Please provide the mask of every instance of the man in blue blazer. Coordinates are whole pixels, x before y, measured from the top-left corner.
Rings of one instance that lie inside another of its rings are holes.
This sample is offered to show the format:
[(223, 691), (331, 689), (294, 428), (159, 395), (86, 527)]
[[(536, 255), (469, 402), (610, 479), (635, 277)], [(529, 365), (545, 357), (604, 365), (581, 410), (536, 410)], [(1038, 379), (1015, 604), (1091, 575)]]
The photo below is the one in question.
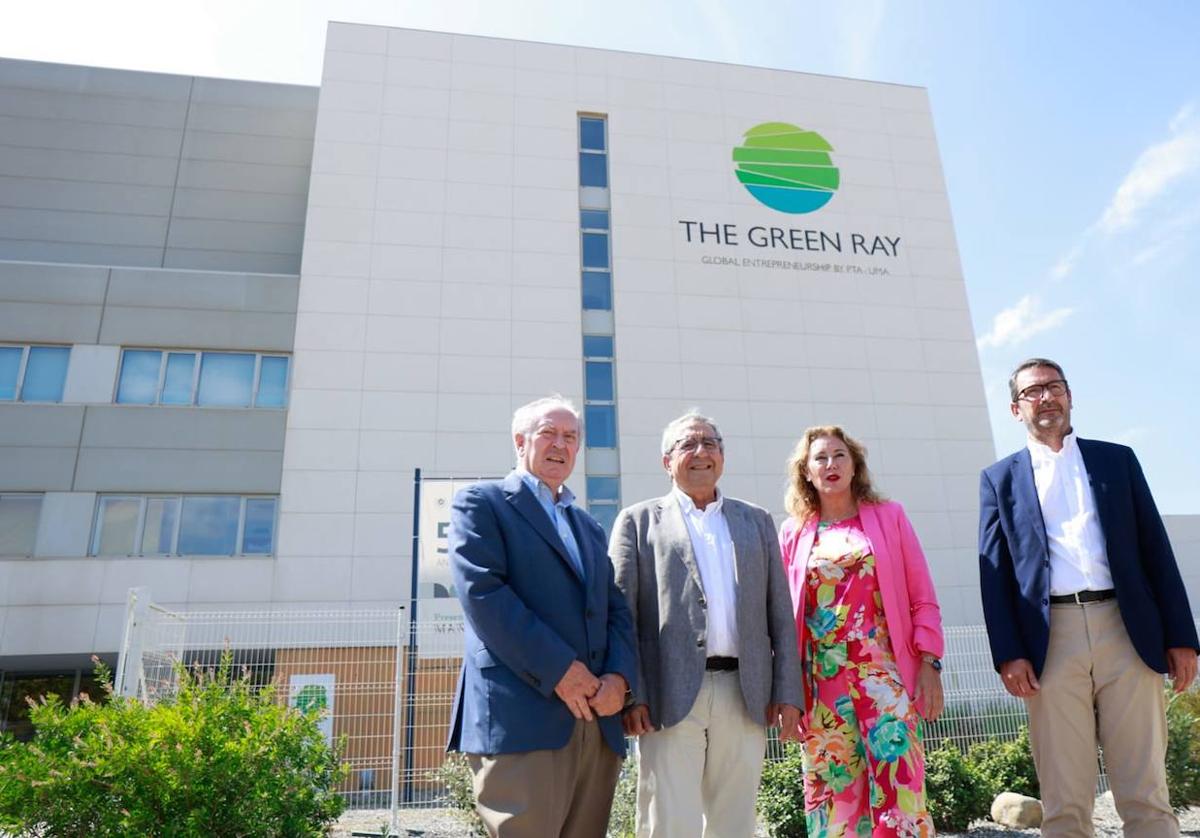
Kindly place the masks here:
[(984, 470), (981, 475), (979, 552), (983, 606), (994, 663), (1008, 692), (1024, 699), (1029, 713), (1031, 743), (1043, 795), (1043, 836), (1091, 836), (1098, 738), (1126, 836), (1179, 836), (1179, 827), (1168, 800), (1164, 762), (1166, 743), (1165, 705), (1161, 673), (1169, 673), (1177, 691), (1187, 689), (1197, 673), (1197, 636), (1187, 597), (1168, 538), (1136, 456), (1127, 446), (1076, 438), (1071, 423), (1072, 395), (1061, 366), (1045, 358), (1032, 358), (1019, 365), (1010, 378), (1011, 412), (1028, 429), (1027, 447)]
[(625, 746), (619, 713), (636, 678), (636, 650), (630, 611), (615, 583), (601, 526), (572, 502), (574, 497), (564, 484), (573, 469), (580, 442), (580, 418), (571, 403), (552, 396), (518, 408), (511, 423), (518, 467), (503, 480), (477, 483), (458, 493), (453, 501), (448, 539), (451, 569), (465, 616), (465, 650), (452, 717), (448, 749), (466, 753), (474, 774), (477, 810), (493, 838), (603, 838)]

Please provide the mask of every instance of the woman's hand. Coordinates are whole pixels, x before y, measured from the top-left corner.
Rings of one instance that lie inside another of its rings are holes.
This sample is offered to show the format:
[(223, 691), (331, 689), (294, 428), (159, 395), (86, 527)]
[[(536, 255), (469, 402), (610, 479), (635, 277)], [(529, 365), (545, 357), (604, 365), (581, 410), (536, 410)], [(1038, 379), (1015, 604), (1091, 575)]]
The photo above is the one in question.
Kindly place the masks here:
[(940, 716), (944, 707), (944, 697), (940, 673), (929, 660), (923, 659), (917, 677), (917, 684), (914, 698), (919, 712), (927, 721), (934, 722)]

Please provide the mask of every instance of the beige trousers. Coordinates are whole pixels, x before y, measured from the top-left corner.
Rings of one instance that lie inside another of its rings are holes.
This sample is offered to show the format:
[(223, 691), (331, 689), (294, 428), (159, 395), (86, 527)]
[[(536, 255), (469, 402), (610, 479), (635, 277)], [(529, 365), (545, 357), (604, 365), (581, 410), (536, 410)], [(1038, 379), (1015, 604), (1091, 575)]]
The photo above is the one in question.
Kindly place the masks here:
[(637, 743), (639, 768), (637, 838), (751, 838), (755, 830), (755, 802), (766, 746), (766, 729), (752, 720), (746, 712), (737, 671), (705, 672), (696, 700), (688, 716), (678, 724), (640, 737)]
[(496, 755), (467, 755), (473, 771), (477, 810), (491, 838), (604, 838), (621, 763), (620, 757), (606, 745), (597, 722), (576, 721), (574, 731), (566, 746), (560, 749)]
[(1128, 838), (1179, 838), (1179, 827), (1168, 801), (1165, 771), (1166, 727), (1163, 677), (1146, 666), (1132, 646), (1115, 601), (1051, 606), (1049, 647), (1038, 694), (1027, 699), (1032, 748), (1041, 787), (1044, 810), (1042, 836), (1092, 837), (1092, 812), (1097, 780), (1097, 738), (1101, 747), (1115, 803)]

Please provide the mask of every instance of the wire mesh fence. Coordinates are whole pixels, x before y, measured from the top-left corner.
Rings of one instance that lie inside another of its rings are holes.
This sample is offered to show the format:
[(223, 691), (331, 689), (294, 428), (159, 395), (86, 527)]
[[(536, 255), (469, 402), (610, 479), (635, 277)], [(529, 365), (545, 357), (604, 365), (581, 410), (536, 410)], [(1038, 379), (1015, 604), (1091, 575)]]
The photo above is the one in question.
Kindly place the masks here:
[[(435, 774), (442, 764), (462, 651), (461, 624), (443, 617), (410, 625), (406, 608), (385, 611), (171, 612), (150, 605), (131, 613), (120, 670), (133, 666), (140, 698), (153, 702), (171, 694), (177, 683), (179, 664), (192, 671), (216, 668), (223, 653), (257, 686), (274, 685), (278, 696), (294, 705), (322, 709), (322, 723), (329, 741), (341, 743), (349, 774), (340, 791), (351, 807), (392, 808), (439, 805), (445, 792)], [(1004, 690), (994, 670), (983, 625), (947, 628), (943, 678), (946, 709), (941, 719), (926, 726), (925, 739), (930, 744), (948, 741), (964, 751), (977, 740), (1014, 738), (1027, 719), (1023, 704)], [(782, 757), (781, 743), (771, 735), (767, 758)]]

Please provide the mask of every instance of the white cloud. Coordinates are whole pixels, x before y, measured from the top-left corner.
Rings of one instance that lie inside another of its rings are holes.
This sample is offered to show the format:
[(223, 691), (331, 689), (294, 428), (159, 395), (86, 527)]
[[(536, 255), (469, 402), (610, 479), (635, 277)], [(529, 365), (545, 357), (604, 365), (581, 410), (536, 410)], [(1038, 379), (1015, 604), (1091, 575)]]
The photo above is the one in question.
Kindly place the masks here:
[[(1135, 225), (1146, 212), (1176, 184), (1200, 170), (1200, 120), (1192, 103), (1187, 103), (1177, 111), (1168, 124), (1169, 137), (1144, 149), (1114, 193), (1098, 220), (1085, 230), (1049, 271), (1049, 279), (1059, 282), (1070, 275), (1096, 235), (1110, 236)], [(1158, 251), (1153, 248), (1144, 248), (1134, 257), (1133, 264), (1140, 264), (1156, 256)], [(1173, 216), (1164, 222), (1174, 227), (1179, 219)]]
[(1073, 308), (1065, 307), (1044, 311), (1040, 300), (1035, 294), (1026, 294), (1014, 305), (997, 313), (993, 319), (991, 331), (977, 339), (977, 345), (980, 349), (997, 348), (1016, 345), (1039, 333), (1052, 329), (1067, 320), (1074, 312)]
[(1178, 111), (1169, 124), (1170, 138), (1145, 148), (1117, 189), (1096, 225), (1104, 234), (1111, 234), (1136, 224), (1140, 214), (1177, 182), (1200, 169), (1200, 119), (1196, 119), (1193, 106), (1189, 103)]
[(1058, 281), (1063, 279), (1071, 273), (1082, 254), (1087, 236), (1086, 235), (1067, 252), (1063, 255), (1051, 270), (1050, 275), (1051, 279)]

